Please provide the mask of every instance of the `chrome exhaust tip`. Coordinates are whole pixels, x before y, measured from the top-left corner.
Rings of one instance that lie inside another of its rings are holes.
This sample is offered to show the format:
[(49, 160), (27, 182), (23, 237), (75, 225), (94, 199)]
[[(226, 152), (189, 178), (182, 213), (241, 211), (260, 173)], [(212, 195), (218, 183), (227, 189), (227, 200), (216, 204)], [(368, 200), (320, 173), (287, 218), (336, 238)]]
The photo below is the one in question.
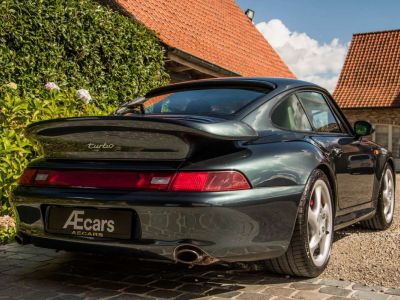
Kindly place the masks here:
[(175, 261), (183, 264), (194, 265), (209, 265), (214, 263), (218, 261), (219, 260), (215, 258), (210, 256), (205, 252), (201, 249), (195, 246), (191, 245), (182, 245), (177, 247), (176, 247), (174, 251), (174, 257)]

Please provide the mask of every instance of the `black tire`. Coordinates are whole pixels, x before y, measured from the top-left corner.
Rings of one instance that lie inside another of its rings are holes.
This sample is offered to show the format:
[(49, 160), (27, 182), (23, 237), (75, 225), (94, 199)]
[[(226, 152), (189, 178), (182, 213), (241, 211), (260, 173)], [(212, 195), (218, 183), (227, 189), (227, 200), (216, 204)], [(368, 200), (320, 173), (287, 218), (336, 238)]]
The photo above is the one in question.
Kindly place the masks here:
[(375, 215), (371, 219), (365, 220), (360, 222), (360, 226), (363, 228), (373, 230), (385, 230), (389, 228), (393, 222), (393, 216), (390, 221), (391, 222), (387, 222), (384, 212), (384, 203), (383, 198), (384, 180), (383, 178), (387, 171), (391, 172), (394, 180), (394, 207), (395, 205), (395, 179), (394, 172), (391, 166), (387, 165), (384, 170), (380, 184), (380, 187), (377, 201), (377, 205)]
[[(330, 253), (332, 247), (333, 237), (333, 231), (331, 235), (329, 247), (329, 255), (325, 263), (321, 266), (316, 266), (313, 261), (311, 255), (308, 238), (308, 209), (309, 203), (315, 182), (320, 179), (324, 181), (328, 187), (331, 199), (331, 206), (334, 202), (334, 198), (332, 196), (332, 190), (328, 179), (325, 173), (319, 169), (314, 170), (309, 179), (299, 205), (298, 214), (296, 221), (295, 227), (290, 244), (286, 253), (280, 257), (268, 260), (265, 263), (267, 270), (274, 273), (285, 274), (294, 276), (309, 277), (315, 277), (321, 274), (324, 270), (329, 261)], [(331, 207), (332, 211), (332, 227), (333, 229), (334, 207)]]

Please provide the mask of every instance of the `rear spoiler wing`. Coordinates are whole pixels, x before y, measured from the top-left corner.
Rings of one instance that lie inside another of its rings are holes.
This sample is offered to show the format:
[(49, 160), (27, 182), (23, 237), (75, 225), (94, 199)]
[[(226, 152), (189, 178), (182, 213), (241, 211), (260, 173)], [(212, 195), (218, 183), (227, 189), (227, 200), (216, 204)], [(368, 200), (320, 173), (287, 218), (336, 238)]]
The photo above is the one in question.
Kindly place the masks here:
[(190, 116), (169, 118), (142, 116), (105, 116), (98, 117), (63, 118), (39, 122), (29, 125), (26, 130), (26, 134), (29, 139), (39, 142), (42, 147), (46, 157), (55, 158), (98, 159), (183, 159), (190, 155), (198, 140), (221, 141), (249, 141), (258, 138), (257, 132), (248, 125), (240, 121), (215, 118)]

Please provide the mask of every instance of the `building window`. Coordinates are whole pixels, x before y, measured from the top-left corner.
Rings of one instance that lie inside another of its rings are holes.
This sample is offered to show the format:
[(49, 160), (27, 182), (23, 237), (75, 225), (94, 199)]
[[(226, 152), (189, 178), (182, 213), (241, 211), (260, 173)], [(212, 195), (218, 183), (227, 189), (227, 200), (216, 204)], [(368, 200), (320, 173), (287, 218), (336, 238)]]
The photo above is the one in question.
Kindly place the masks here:
[(379, 144), (386, 148), (389, 148), (389, 126), (391, 125), (376, 125), (375, 128), (375, 134), (374, 141)]
[(394, 125), (377, 124), (375, 127), (375, 131), (372, 136), (373, 141), (381, 145), (389, 150), (393, 152), (393, 156), (396, 160), (396, 169), (400, 170), (400, 126)]
[(393, 126), (392, 131), (392, 148), (393, 156), (396, 158), (400, 158), (400, 126)]

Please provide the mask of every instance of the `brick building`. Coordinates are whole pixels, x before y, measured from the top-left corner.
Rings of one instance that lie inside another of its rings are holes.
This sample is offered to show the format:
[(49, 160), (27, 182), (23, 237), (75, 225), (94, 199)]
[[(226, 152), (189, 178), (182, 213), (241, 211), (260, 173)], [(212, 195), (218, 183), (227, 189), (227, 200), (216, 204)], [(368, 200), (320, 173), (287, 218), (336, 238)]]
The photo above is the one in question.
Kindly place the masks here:
[(385, 146), (391, 150), (398, 161), (397, 166), (400, 167), (400, 29), (388, 31), (354, 34), (348, 54), (335, 91), (333, 95), (337, 102), (352, 123), (357, 120), (365, 120), (369, 121), (375, 125), (375, 132), (371, 138), (380, 144)]
[(103, 0), (126, 15), (143, 24), (155, 32), (165, 47), (167, 56), (166, 68), (170, 75), (173, 82), (195, 79), (214, 77), (237, 76), (248, 76), (295, 77), (276, 52), (255, 27), (253, 23), (233, 0), (184, 0)]

